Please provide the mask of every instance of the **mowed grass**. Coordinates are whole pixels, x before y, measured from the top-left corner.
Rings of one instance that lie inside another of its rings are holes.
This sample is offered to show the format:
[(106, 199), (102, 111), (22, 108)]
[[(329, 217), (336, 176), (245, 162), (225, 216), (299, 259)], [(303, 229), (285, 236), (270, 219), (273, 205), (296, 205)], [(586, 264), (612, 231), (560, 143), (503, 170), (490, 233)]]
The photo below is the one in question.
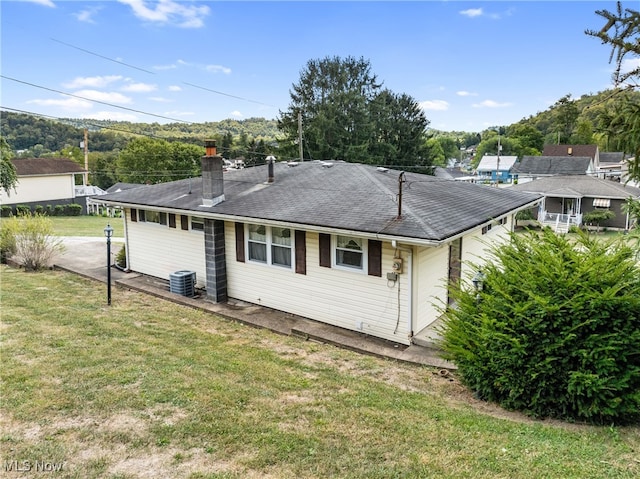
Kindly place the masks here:
[(50, 216), (55, 236), (73, 236), (96, 237), (104, 237), (104, 230), (109, 223), (114, 230), (113, 237), (124, 237), (123, 219), (121, 218), (86, 215), (80, 216)]
[(27, 273), (2, 266), (1, 275), (1, 459), (3, 471), (8, 461), (65, 463), (57, 478), (400, 478), (636, 478), (640, 476), (640, 427), (614, 428), (536, 421), (474, 400), (454, 378), (442, 377), (432, 369), (369, 357), (325, 345), (254, 329), (150, 296), (116, 288), (112, 307), (104, 305), (104, 285), (64, 272)]

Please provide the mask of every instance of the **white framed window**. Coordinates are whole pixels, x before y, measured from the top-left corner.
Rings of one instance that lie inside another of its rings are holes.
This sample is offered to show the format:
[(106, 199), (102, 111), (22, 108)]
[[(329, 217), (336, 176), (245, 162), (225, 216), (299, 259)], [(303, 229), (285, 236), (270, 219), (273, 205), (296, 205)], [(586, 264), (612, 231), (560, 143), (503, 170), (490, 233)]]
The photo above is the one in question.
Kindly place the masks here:
[(337, 235), (332, 237), (334, 243), (332, 248), (333, 252), (332, 258), (334, 267), (358, 271), (366, 272), (366, 262), (367, 256), (366, 252), (367, 242), (365, 239), (361, 238)]
[(273, 227), (262, 225), (248, 224), (246, 227), (247, 248), (246, 252), (248, 261), (266, 264), (291, 269), (293, 262), (293, 256), (294, 250), (293, 245), (292, 230), (288, 228), (277, 227)]
[(191, 217), (191, 230), (194, 231), (204, 232), (204, 218), (198, 217)]

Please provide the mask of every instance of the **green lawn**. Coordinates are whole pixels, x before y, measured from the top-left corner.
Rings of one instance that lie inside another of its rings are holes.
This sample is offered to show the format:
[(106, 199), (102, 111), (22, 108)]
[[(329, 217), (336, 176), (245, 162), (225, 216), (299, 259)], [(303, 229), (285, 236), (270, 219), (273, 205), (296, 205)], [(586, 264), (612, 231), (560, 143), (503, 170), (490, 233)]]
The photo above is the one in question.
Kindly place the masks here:
[(432, 369), (388, 361), (247, 327), (140, 293), (116, 289), (112, 307), (104, 305), (104, 285), (61, 271), (29, 273), (1, 266), (2, 336), (2, 390), (0, 406), (2, 468), (12, 461), (64, 463), (56, 478), (297, 478), (636, 478), (640, 476), (640, 427), (610, 428), (532, 420), (473, 399), (457, 381), (442, 377)]
[(51, 216), (50, 218), (53, 224), (54, 233), (59, 236), (75, 236), (98, 237), (104, 237), (104, 230), (108, 223), (114, 228), (114, 237), (124, 237), (123, 218), (112, 218), (97, 216), (83, 215), (85, 216)]

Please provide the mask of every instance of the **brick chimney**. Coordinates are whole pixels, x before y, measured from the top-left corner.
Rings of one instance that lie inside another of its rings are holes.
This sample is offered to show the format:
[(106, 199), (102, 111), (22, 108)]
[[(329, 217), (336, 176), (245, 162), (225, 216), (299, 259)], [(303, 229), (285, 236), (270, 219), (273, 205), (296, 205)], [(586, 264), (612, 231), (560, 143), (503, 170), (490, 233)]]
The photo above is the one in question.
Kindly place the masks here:
[(205, 140), (205, 146), (206, 154), (201, 159), (202, 176), (203, 206), (214, 206), (224, 201), (223, 164), (223, 158), (217, 154), (216, 145), (215, 140)]

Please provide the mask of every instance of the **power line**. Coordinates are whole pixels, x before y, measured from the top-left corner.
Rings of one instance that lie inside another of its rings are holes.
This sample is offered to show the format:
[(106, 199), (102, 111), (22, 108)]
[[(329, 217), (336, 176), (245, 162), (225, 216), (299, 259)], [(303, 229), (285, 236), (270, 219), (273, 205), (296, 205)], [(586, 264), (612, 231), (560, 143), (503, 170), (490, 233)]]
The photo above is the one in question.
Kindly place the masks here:
[(64, 45), (103, 59), (116, 63), (144, 72), (155, 75), (157, 73), (139, 67), (122, 62), (102, 55), (68, 43), (62, 41), (54, 38), (50, 37), (50, 41), (51, 40)]
[(92, 99), (69, 93), (35, 84), (3, 75), (0, 75), (0, 77), (9, 80), (19, 83), (49, 91), (68, 96), (88, 101), (106, 105), (108, 106), (146, 115), (182, 123), (192, 124), (191, 122), (146, 112), (126, 107), (121, 106), (98, 100)]
[(245, 101), (258, 104), (275, 108), (275, 106), (261, 102), (229, 94), (215, 90), (204, 87), (187, 82), (182, 82), (185, 84), (197, 88), (214, 93), (225, 96)]

